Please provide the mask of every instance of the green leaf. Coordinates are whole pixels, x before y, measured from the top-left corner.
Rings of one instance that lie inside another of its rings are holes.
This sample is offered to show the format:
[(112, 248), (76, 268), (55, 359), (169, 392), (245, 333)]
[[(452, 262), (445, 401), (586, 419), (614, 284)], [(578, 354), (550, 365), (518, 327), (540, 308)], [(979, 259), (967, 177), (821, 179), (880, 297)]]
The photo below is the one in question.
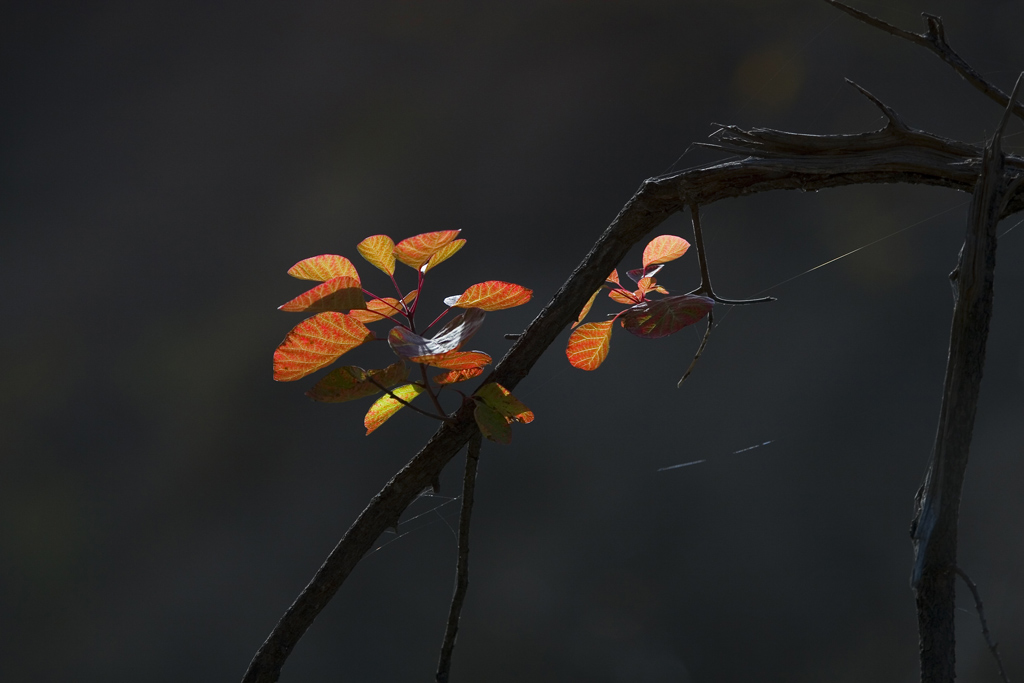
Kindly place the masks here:
[[(382, 391), (378, 385), (389, 388), (408, 379), (408, 370), (404, 362), (400, 361), (383, 369), (366, 371), (358, 366), (345, 366), (334, 370), (322, 378), (306, 395), (314, 400), (322, 402), (344, 402), (378, 394)], [(377, 381), (376, 385), (370, 378)]]
[(482, 386), (475, 392), (475, 396), (482, 400), (489, 406), (509, 420), (513, 420), (522, 423), (531, 423), (534, 419), (534, 413), (531, 411), (504, 387), (496, 382), (491, 382)]
[(482, 434), (491, 441), (503, 444), (510, 444), (512, 439), (511, 427), (507, 419), (500, 413), (480, 400), (476, 405), (474, 415), (476, 422)]
[[(367, 435), (373, 432), (398, 411), (406, 404), (396, 400), (389, 395), (384, 395), (374, 403), (364, 417), (364, 425), (367, 429)], [(423, 386), (416, 384), (407, 384), (392, 390), (394, 394), (406, 402), (410, 402), (417, 396), (425, 390)]]

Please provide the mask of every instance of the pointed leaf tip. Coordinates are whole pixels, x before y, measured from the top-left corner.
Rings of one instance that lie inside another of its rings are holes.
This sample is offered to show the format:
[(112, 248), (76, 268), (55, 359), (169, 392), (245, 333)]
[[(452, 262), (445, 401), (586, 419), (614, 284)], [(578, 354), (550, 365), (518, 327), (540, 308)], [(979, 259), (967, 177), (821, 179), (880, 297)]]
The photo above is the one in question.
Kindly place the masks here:
[(603, 363), (609, 351), (612, 328), (612, 321), (587, 323), (581, 325), (574, 330), (570, 336), (566, 350), (566, 354), (569, 361), (574, 367), (589, 371), (594, 370)]
[(458, 236), (459, 230), (448, 230), (419, 234), (401, 241), (394, 248), (394, 256), (404, 264), (418, 270), (428, 263), (433, 256)]

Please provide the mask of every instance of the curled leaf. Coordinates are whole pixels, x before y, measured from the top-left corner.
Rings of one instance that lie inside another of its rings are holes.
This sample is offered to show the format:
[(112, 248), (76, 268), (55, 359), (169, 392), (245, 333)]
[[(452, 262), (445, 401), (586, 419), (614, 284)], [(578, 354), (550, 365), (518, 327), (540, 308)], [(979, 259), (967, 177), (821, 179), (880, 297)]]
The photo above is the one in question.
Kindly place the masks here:
[(324, 312), (305, 320), (294, 327), (274, 352), (274, 379), (278, 381), (294, 381), (330, 364), (343, 354), (374, 338), (373, 333), (353, 317), (338, 312)]
[(583, 321), (595, 302), (597, 296), (602, 289), (600, 288), (594, 292), (579, 314), (577, 320), (572, 324), (571, 329), (575, 328)]
[(598, 368), (607, 356), (609, 350), (612, 327), (612, 320), (607, 322), (587, 323), (581, 325), (574, 330), (570, 336), (566, 350), (566, 354), (569, 361), (574, 367), (590, 371)]
[(477, 401), (474, 411), (474, 418), (482, 434), (491, 441), (507, 445), (511, 443), (512, 437), (511, 428), (507, 419), (497, 411), (482, 401)]
[(449, 258), (461, 249), (466, 243), (466, 239), (456, 239), (443, 246), (430, 257), (422, 271), (426, 272)]
[(287, 271), (289, 275), (299, 279), (311, 280), (324, 282), (339, 277), (350, 277), (359, 282), (359, 276), (353, 264), (346, 257), (330, 254), (326, 254), (305, 259), (297, 263)]
[(478, 376), (483, 373), (484, 367), (472, 367), (467, 369), (457, 370), (451, 370), (445, 373), (433, 377), (433, 381), (440, 385), (444, 385), (456, 383), (468, 380)]
[(475, 396), (479, 398), (510, 421), (514, 421), (522, 423), (531, 423), (534, 419), (534, 413), (518, 400), (511, 392), (501, 385), (495, 382), (489, 382), (481, 387), (475, 392)]
[(671, 334), (702, 319), (712, 309), (714, 302), (711, 298), (696, 295), (684, 294), (636, 304), (621, 314), (619, 319), (626, 330), (637, 336), (644, 338), (660, 338)]
[(410, 361), (448, 370), (466, 370), (476, 368), (482, 368), (492, 362), (492, 358), (488, 354), (477, 351), (464, 352), (460, 351), (452, 351), (444, 353), (412, 357)]
[(357, 366), (346, 366), (335, 369), (323, 377), (306, 395), (314, 400), (322, 402), (345, 402), (377, 394), (382, 391), (381, 386), (388, 388), (406, 380), (408, 376), (408, 370), (404, 362), (400, 361), (383, 369), (367, 371)]
[(645, 247), (642, 258), (642, 263), (645, 269), (650, 265), (666, 263), (679, 258), (686, 253), (690, 246), (689, 241), (674, 235), (662, 235), (650, 241)]
[(363, 240), (357, 245), (357, 249), (361, 256), (372, 265), (389, 275), (393, 275), (395, 268), (394, 242), (388, 235), (373, 235)]
[(310, 312), (331, 311), (346, 312), (356, 309), (366, 309), (367, 306), (359, 280), (348, 276), (341, 276), (326, 281), (282, 305), (279, 310), (291, 312)]
[(487, 311), (501, 310), (521, 305), (529, 301), (533, 295), (531, 290), (518, 285), (501, 281), (488, 281), (472, 285), (462, 295), (447, 297), (444, 301), (445, 305), (463, 308), (475, 308)]
[[(376, 400), (364, 417), (364, 425), (367, 429), (367, 435), (373, 432), (405, 405), (405, 404), (389, 395), (385, 395)], [(417, 384), (407, 384), (391, 390), (393, 394), (408, 403), (425, 390), (423, 386)]]
[(401, 262), (413, 268), (418, 270), (428, 262), (434, 254), (438, 252), (458, 235), (459, 230), (449, 230), (419, 234), (401, 241), (394, 248), (394, 255)]
[(427, 339), (402, 327), (394, 327), (389, 334), (388, 341), (393, 351), (402, 358), (409, 358), (442, 354), (458, 350), (482, 325), (485, 313), (478, 309), (470, 309), (454, 318), (432, 338)]

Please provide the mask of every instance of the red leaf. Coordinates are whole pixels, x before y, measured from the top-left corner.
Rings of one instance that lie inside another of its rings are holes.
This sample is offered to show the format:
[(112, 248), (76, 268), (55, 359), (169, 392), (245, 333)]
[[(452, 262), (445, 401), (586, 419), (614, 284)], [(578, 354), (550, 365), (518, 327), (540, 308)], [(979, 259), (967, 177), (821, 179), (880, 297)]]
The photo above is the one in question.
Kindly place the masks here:
[(452, 370), (434, 377), (432, 380), (439, 384), (444, 385), (456, 383), (468, 380), (478, 376), (484, 372), (484, 367), (473, 367), (462, 370)]
[(714, 301), (707, 297), (685, 294), (646, 302), (633, 306), (621, 314), (619, 319), (625, 329), (635, 335), (645, 338), (660, 338), (674, 333), (702, 319), (712, 309)]
[(361, 256), (372, 265), (389, 275), (393, 275), (395, 267), (394, 242), (388, 235), (373, 235), (363, 240), (357, 245), (357, 249)]
[(390, 331), (388, 339), (392, 349), (399, 357), (408, 358), (441, 354), (458, 350), (482, 325), (485, 313), (478, 309), (471, 309), (454, 318), (432, 338), (428, 339), (401, 327), (395, 327)]
[(585, 323), (576, 328), (570, 336), (566, 351), (567, 358), (573, 366), (584, 370), (594, 370), (601, 365), (608, 353), (612, 328), (612, 320), (607, 322)]
[[(396, 400), (389, 395), (384, 395), (374, 403), (364, 417), (364, 425), (367, 429), (367, 435), (373, 432), (406, 404)], [(408, 403), (425, 390), (419, 384), (407, 384), (392, 390), (394, 394)]]
[(424, 273), (428, 271), (437, 265), (449, 258), (461, 249), (466, 243), (466, 239), (458, 239), (450, 242), (438, 250), (431, 256), (423, 269)]
[[(400, 361), (383, 369), (366, 371), (356, 366), (346, 366), (332, 370), (305, 394), (314, 400), (322, 402), (344, 402), (378, 394), (383, 390), (377, 384), (387, 388), (406, 380), (408, 375), (408, 370), (404, 362)], [(376, 380), (376, 384), (368, 378)]]
[(594, 292), (579, 314), (577, 320), (572, 324), (571, 329), (575, 328), (583, 321), (595, 302), (597, 295), (600, 293), (601, 289)]
[(488, 281), (470, 286), (462, 295), (447, 297), (444, 301), (445, 305), (463, 308), (476, 308), (488, 311), (492, 311), (510, 308), (524, 304), (532, 298), (532, 290), (510, 283), (499, 281)]
[(482, 434), (490, 440), (505, 445), (510, 444), (512, 439), (511, 428), (507, 419), (497, 411), (481, 401), (475, 405), (474, 417)]
[(299, 279), (311, 280), (324, 282), (339, 277), (349, 277), (359, 281), (359, 276), (353, 264), (347, 258), (337, 255), (327, 254), (308, 258), (297, 263), (288, 270), (288, 274)]
[(491, 363), (492, 359), (488, 354), (476, 351), (467, 352), (457, 351), (413, 357), (409, 361), (449, 370), (465, 370), (482, 367)]
[(328, 280), (279, 307), (279, 310), (291, 312), (309, 312), (332, 311), (347, 312), (354, 309), (367, 309), (367, 304), (363, 295), (359, 280), (351, 277), (343, 276)]
[(662, 264), (679, 258), (684, 255), (690, 246), (689, 242), (680, 237), (672, 235), (662, 235), (650, 241), (645, 248), (642, 257), (642, 263), (645, 269), (649, 266), (655, 264)]
[(274, 353), (274, 379), (278, 381), (295, 381), (333, 362), (344, 353), (374, 338), (373, 333), (357, 320), (344, 314), (335, 312), (324, 312), (303, 321), (292, 329)]
[(508, 420), (523, 423), (531, 423), (534, 419), (534, 414), (503, 386), (495, 382), (489, 382), (478, 389), (474, 394)]
[(431, 257), (456, 237), (460, 230), (447, 230), (420, 234), (401, 241), (394, 247), (394, 255), (401, 262), (413, 268), (418, 270), (431, 259)]
[(401, 304), (397, 299), (386, 297), (379, 299), (373, 299), (366, 302), (366, 310), (353, 310), (349, 315), (364, 323), (374, 322), (384, 318), (402, 314), (403, 310)]

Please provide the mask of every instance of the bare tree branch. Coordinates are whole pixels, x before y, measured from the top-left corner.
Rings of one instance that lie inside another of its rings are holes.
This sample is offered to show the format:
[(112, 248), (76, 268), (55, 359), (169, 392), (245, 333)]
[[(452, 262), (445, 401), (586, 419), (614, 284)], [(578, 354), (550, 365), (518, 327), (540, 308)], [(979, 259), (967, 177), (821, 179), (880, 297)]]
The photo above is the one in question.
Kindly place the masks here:
[(977, 586), (966, 573), (966, 572), (957, 565), (956, 572), (966, 584), (971, 592), (974, 599), (982, 631), (983, 637), (994, 658), (998, 668), (1001, 678), (1004, 683), (1009, 683), (1001, 658), (998, 652), (998, 644), (993, 641), (989, 630), (980, 593)]
[(452, 654), (455, 645), (461, 611), (468, 586), (469, 535), (474, 496), (475, 484), (482, 438), (478, 431), (470, 440), (468, 447), (464, 479), (462, 506), (460, 516), (456, 582), (443, 642), (440, 653), (437, 672), (435, 677), (436, 683), (448, 683)]
[[(1010, 99), (1006, 93), (983, 77), (950, 47), (946, 41), (943, 24), (940, 17), (923, 13), (927, 26), (927, 31), (921, 35), (898, 28), (857, 9), (848, 6), (836, 0), (824, 0), (829, 4), (863, 22), (878, 29), (926, 48), (952, 67), (961, 77), (1002, 107), (1006, 109)], [(1011, 110), (1018, 117), (1024, 120), (1024, 106), (1015, 102)]]

